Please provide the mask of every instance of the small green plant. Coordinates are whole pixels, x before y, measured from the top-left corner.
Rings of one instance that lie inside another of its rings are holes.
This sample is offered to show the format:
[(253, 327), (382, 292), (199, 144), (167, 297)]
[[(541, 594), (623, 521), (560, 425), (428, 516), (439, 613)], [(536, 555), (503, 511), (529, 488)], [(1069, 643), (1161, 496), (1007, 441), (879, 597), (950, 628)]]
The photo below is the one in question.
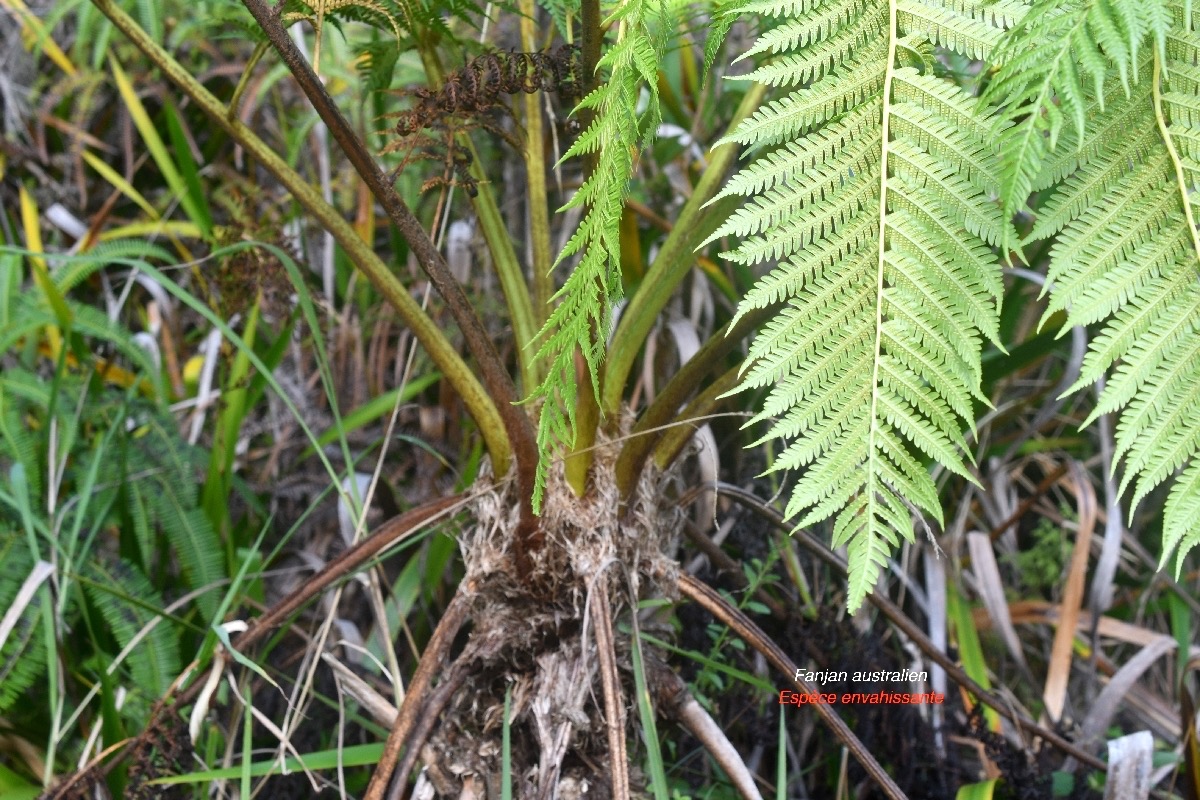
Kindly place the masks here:
[(1041, 519), (1029, 534), (1032, 543), (1011, 554), (1008, 560), (1022, 585), (1039, 592), (1049, 592), (1060, 583), (1063, 570), (1069, 554), (1067, 542), (1061, 527), (1049, 519)]

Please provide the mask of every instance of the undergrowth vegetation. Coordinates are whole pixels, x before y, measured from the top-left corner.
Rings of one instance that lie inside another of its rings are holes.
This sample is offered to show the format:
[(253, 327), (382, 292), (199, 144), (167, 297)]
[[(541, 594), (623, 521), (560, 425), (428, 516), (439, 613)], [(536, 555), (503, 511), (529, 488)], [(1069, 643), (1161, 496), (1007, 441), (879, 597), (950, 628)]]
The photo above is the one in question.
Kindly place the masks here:
[[(1200, 243), (1192, 201), (1200, 168), (1200, 11), (1180, 0), (516, 0), (509, 2), (358, 0), (128, 3), (121, 0), (0, 0), (0, 792), (4, 797), (383, 796), (458, 797), (1078, 797), (1200, 792), (1193, 683), (1200, 532)], [(818, 703), (795, 709), (780, 691), (939, 694), (938, 704)], [(1116, 789), (1123, 770), (1146, 777)]]

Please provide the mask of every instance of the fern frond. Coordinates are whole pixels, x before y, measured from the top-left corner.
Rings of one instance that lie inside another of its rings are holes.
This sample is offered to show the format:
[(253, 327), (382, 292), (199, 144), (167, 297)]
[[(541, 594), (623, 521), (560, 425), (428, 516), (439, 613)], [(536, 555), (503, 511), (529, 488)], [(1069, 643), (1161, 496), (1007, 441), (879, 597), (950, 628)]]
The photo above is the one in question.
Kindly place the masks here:
[[(146, 523), (157, 526), (167, 538), (185, 585), (193, 589), (216, 586), (225, 575), (222, 562), (223, 546), (199, 503), (198, 489), (192, 476), (198, 473), (197, 464), (169, 418), (148, 411), (143, 421), (144, 433), (135, 447), (127, 447), (124, 454), (126, 472), (140, 477), (138, 491), (129, 493), (130, 501), (143, 503), (134, 515), (143, 517)], [(216, 592), (205, 592), (197, 598), (196, 604), (206, 620), (213, 620), (220, 602)]]
[[(1165, 507), (1163, 564), (1178, 547), (1177, 565), (1198, 540), (1194, 533), (1200, 498), (1200, 310), (1200, 242), (1191, 192), (1197, 177), (1195, 108), (1200, 108), (1200, 73), (1192, 66), (1200, 48), (1184, 3), (1154, 3), (1136, 7), (1090, 8), (1089, 26), (1101, 11), (1109, 17), (1101, 46), (1114, 63), (1095, 74), (1096, 87), (1136, 80), (1136, 43), (1160, 42), (1141, 58), (1141, 73), (1152, 63), (1150, 80), (1126, 92), (1094, 88), (1088, 103), (1095, 109), (1104, 98), (1104, 112), (1090, 115), (1072, 138), (1080, 154), (1047, 160), (1042, 182), (1063, 178), (1039, 213), (1030, 239), (1054, 236), (1047, 285), (1050, 297), (1046, 315), (1066, 308), (1068, 326), (1105, 321), (1101, 332), (1093, 338), (1073, 392), (1109, 375), (1088, 423), (1101, 414), (1119, 412), (1113, 460), (1125, 463), (1119, 490), (1132, 489), (1131, 500), (1135, 507), (1153, 489), (1182, 469)], [(1114, 43), (1124, 35), (1124, 51)]]
[(1143, 282), (1154, 277), (1173, 260), (1147, 259), (1144, 246), (1165, 236), (1169, 241), (1171, 231), (1182, 218), (1177, 199), (1160, 189), (1168, 177), (1166, 154), (1158, 151), (1150, 161), (1126, 173), (1123, 178), (1063, 231), (1052, 250), (1048, 279), (1054, 286), (1048, 314), (1071, 306), (1071, 324), (1094, 321), (1108, 315), (1113, 309), (1079, 302), (1084, 292), (1095, 292), (1097, 281), (1113, 281), (1123, 277), (1126, 281)]
[(702, 82), (707, 83), (713, 67), (729, 32), (733, 25), (737, 20), (747, 0), (714, 0), (712, 5), (708, 33), (705, 42), (703, 65), (703, 77)]
[[(547, 376), (526, 401), (541, 400), (537, 440), (540, 454), (533, 500), (534, 511), (540, 510), (548, 460), (564, 446), (571, 446), (576, 439), (576, 351), (581, 352), (599, 402), (599, 368), (603, 358), (610, 325), (612, 304), (622, 295), (619, 225), (637, 151), (648, 144), (657, 130), (659, 119), (657, 76), (663, 50), (663, 41), (655, 32), (651, 0), (629, 0), (607, 22), (618, 25), (618, 40), (597, 63), (597, 70), (609, 70), (609, 79), (582, 99), (577, 109), (593, 110), (593, 122), (565, 153), (563, 159), (594, 154), (596, 158), (591, 174), (563, 210), (581, 206), (587, 209), (578, 227), (557, 258), (556, 265), (580, 253), (581, 259), (553, 300), (558, 303), (538, 336), (541, 342), (536, 358), (548, 360)], [(636, 113), (641, 88), (649, 89), (649, 103), (643, 114)]]
[[(727, 259), (748, 264), (779, 258), (779, 264), (741, 301), (738, 314), (786, 299), (786, 305), (752, 342), (740, 388), (769, 387), (762, 411), (749, 423), (772, 422), (758, 443), (780, 438), (787, 442), (770, 469), (800, 471), (785, 512), (803, 527), (833, 517), (833, 545), (847, 545), (850, 554), (849, 609), (858, 608), (901, 538), (912, 540), (914, 513), (941, 521), (942, 511), (926, 460), (970, 479), (963, 425), (973, 425), (973, 401), (982, 400), (980, 349), (985, 338), (999, 344), (1000, 268), (992, 247), (1009, 236), (1007, 221), (993, 198), (999, 185), (999, 158), (993, 130), (974, 98), (949, 81), (904, 65), (914, 51), (923, 65), (928, 41), (974, 58), (985, 56), (1022, 9), (1014, 2), (997, 11), (973, 0), (809, 3), (798, 1), (751, 4), (768, 13), (791, 18), (756, 44), (757, 53), (799, 48), (751, 74), (754, 79), (774, 85), (806, 84), (755, 113), (728, 138), (762, 154), (729, 181), (722, 194), (750, 197), (710, 238), (744, 237)], [(878, 39), (857, 37), (859, 30), (881, 30)]]
[[(169, 486), (160, 483), (161, 492), (156, 513), (160, 514), (159, 521), (180, 561), (179, 567), (188, 585), (196, 589), (215, 586), (222, 578), (220, 551), (212, 547), (219, 542), (206, 515), (199, 507), (188, 507), (197, 501), (191, 492), (180, 492), (179, 487)], [(197, 605), (208, 620), (214, 620), (220, 597), (209, 591), (197, 598)]]
[[(799, 16), (763, 32), (752, 47), (734, 61), (766, 53), (776, 54), (806, 47), (811, 43), (837, 41), (839, 31), (875, 24), (882, 30), (884, 20), (877, 15), (865, 13), (871, 4), (863, 0), (852, 2), (836, 2), (827, 4), (813, 3), (811, 10), (795, 13)], [(768, 5), (779, 7), (775, 4), (753, 2), (743, 5), (740, 10), (744, 13), (768, 13)]]
[(888, 51), (886, 39), (878, 39), (865, 47), (852, 51), (846, 61), (819, 81), (788, 96), (769, 104), (742, 122), (732, 134), (718, 143), (723, 144), (730, 141), (745, 145), (760, 147), (776, 144), (789, 140), (836, 116), (880, 95), (886, 72), (884, 68)]
[(108, 242), (100, 242), (86, 252), (67, 260), (63, 264), (52, 271), (52, 277), (60, 292), (67, 294), (73, 288), (98, 270), (110, 265), (114, 261), (156, 260), (166, 263), (171, 263), (172, 256), (166, 249), (142, 240), (127, 239)]
[[(1150, 42), (1162, 47), (1170, 20), (1165, 0), (1038, 0), (997, 48), (993, 58), (1002, 65), (989, 87), (984, 99), (1006, 107), (1002, 118), (1013, 125), (1002, 133), (1002, 186), (1005, 213), (1008, 217), (1020, 211), (1064, 133), (1069, 138), (1083, 136), (1091, 97), (1097, 99), (1103, 110), (1106, 80), (1114, 63), (1125, 94), (1139, 81), (1139, 52)], [(1091, 81), (1090, 93), (1084, 80)]]
[[(1158, 142), (1153, 118), (1141, 113), (1121, 122), (1128, 123), (1119, 128), (1124, 134), (1118, 139), (1108, 136), (1103, 137), (1102, 150), (1096, 150), (1085, 156), (1081, 151), (1072, 151), (1074, 158), (1048, 163), (1046, 168), (1052, 175), (1062, 169), (1059, 164), (1070, 165), (1063, 174), (1053, 179), (1053, 183), (1061, 181), (1054, 194), (1038, 211), (1036, 222), (1028, 238), (1032, 240), (1044, 239), (1058, 232), (1070, 222), (1078, 218), (1084, 210), (1100, 202), (1104, 196), (1123, 176), (1129, 163), (1140, 163)], [(1149, 100), (1149, 84), (1139, 88), (1135, 97), (1144, 103)], [(1133, 103), (1117, 103), (1115, 107), (1120, 110), (1137, 104)], [(1099, 124), (1110, 123), (1111, 118)]]
[(950, 4), (943, 4), (926, 0), (896, 0), (898, 23), (903, 30), (918, 31), (932, 43), (975, 59), (982, 59), (998, 44), (1003, 30), (989, 21), (984, 7), (971, 3), (964, 13)]
[[(7, 715), (16, 703), (44, 671), (46, 649), (38, 645), (42, 634), (36, 623), (45, 594), (39, 591), (24, 609), (16, 625), (0, 648), (0, 714)], [(33, 566), (24, 535), (0, 521), (0, 607), (7, 611), (12, 605), (20, 588)]]
[(380, 91), (388, 89), (392, 85), (393, 73), (401, 51), (400, 42), (393, 40), (380, 40), (364, 43), (356, 48), (354, 64), (362, 80), (371, 91)]
[(22, 465), (31, 496), (40, 497), (42, 488), (42, 471), (37, 442), (29, 430), (27, 421), (22, 418), (21, 400), (27, 400), (32, 389), (44, 390), (44, 383), (34, 374), (20, 368), (10, 368), (0, 375), (0, 465), (6, 474), (13, 465)]
[[(1144, 105), (1122, 102), (1126, 94), (1114, 82), (1106, 91), (1106, 96), (1094, 97), (1089, 94), (1085, 117), (1089, 122), (1084, 131), (1069, 130), (1064, 133), (1062, 141), (1043, 163), (1040, 173), (1033, 182), (1032, 191), (1039, 192), (1056, 186), (1078, 169), (1088, 164), (1111, 148), (1120, 144), (1111, 135), (1112, 130), (1131, 131), (1142, 127), (1145, 122)], [(1141, 96), (1143, 101), (1149, 101), (1150, 82), (1144, 81), (1131, 88), (1130, 97)]]
[[(98, 558), (88, 565), (87, 576), (93, 580), (85, 585), (85, 593), (95, 605), (121, 648), (126, 647), (157, 615), (164, 603), (147, 578), (131, 565), (124, 562), (108, 562)], [(180, 671), (179, 647), (168, 625), (160, 623), (154, 626), (129, 654), (128, 661), (135, 686), (151, 698), (158, 698), (165, 693)]]
[(306, 19), (312, 22), (319, 29), (322, 18), (328, 15), (340, 15), (350, 19), (371, 23), (377, 27), (389, 29), (399, 41), (401, 28), (397, 18), (387, 6), (376, 0), (291, 0), (294, 4), (301, 6), (300, 10), (284, 12), (283, 16), (284, 20)]
[(1184, 558), (1190, 550), (1200, 544), (1200, 460), (1193, 460), (1191, 464), (1173, 484), (1164, 510), (1163, 553), (1160, 568), (1165, 564), (1172, 553), (1177, 552), (1175, 575), (1180, 574)]
[(581, 5), (579, 0), (538, 0), (538, 5), (548, 12), (561, 36), (565, 39), (570, 30), (568, 19), (578, 17)]
[(794, 54), (781, 57), (741, 77), (771, 86), (792, 86), (809, 83), (825, 76), (837, 61), (839, 55), (846, 50), (877, 39), (882, 29), (882, 20), (875, 16), (869, 16), (856, 28), (839, 32), (834, 38), (821, 42), (802, 54)]

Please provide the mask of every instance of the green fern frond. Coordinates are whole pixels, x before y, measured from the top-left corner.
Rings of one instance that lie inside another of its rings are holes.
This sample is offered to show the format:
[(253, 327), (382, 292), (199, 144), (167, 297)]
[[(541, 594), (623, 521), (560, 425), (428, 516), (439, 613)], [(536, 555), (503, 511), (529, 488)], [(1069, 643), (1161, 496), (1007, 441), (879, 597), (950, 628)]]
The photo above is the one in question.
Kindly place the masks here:
[[(1104, 107), (1106, 79), (1110, 76), (1110, 66), (1115, 65), (1122, 87), (1127, 95), (1139, 76), (1140, 53), (1148, 43), (1162, 49), (1170, 19), (1165, 0), (1038, 0), (994, 52), (994, 60), (1002, 65), (985, 94), (986, 101), (1006, 106), (1002, 119), (1013, 124), (1000, 134), (1003, 157), (1002, 186), (1006, 217), (1021, 211), (1047, 163), (1062, 137), (1079, 138), (1085, 130), (1091, 97)], [(1084, 80), (1091, 81), (1090, 93)]]
[(779, 100), (774, 101), (756, 112), (729, 136), (718, 143), (723, 144), (730, 141), (754, 147), (762, 147), (785, 142), (873, 98), (878, 98), (883, 88), (888, 50), (888, 39), (879, 38), (862, 47), (848, 47), (846, 52), (839, 54), (838, 66), (822, 79)]
[(571, 30), (568, 19), (578, 18), (580, 11), (580, 0), (538, 0), (538, 5), (547, 11), (554, 22), (557, 29), (564, 38), (568, 37)]
[(23, 369), (9, 368), (0, 378), (0, 467), (5, 475), (14, 464), (22, 465), (31, 496), (40, 498), (42, 489), (42, 472), (38, 444), (29, 429), (28, 421), (22, 418), (24, 402), (35, 388), (39, 391), (44, 390), (45, 384), (35, 375)]
[[(198, 491), (194, 478), (198, 466), (170, 420), (148, 414), (144, 422), (145, 433), (139, 441), (136, 451), (131, 448), (126, 451), (126, 467), (132, 475), (143, 475), (148, 486), (136, 495), (145, 503), (144, 510), (147, 519), (161, 528), (170, 544), (185, 584), (192, 589), (215, 588), (224, 576), (221, 542), (199, 503)], [(196, 603), (207, 621), (214, 619), (219, 603), (218, 593), (209, 591), (198, 597)]]
[[(1077, 131), (1072, 128), (1064, 132), (1061, 142), (1043, 163), (1040, 174), (1034, 180), (1032, 191), (1039, 192), (1056, 186), (1080, 167), (1085, 165), (1116, 144), (1110, 134), (1110, 130), (1128, 130), (1144, 121), (1140, 106), (1119, 102), (1125, 95), (1122, 89), (1114, 83), (1106, 91), (1106, 97), (1093, 97), (1089, 95), (1085, 116), (1090, 121), (1085, 131)], [(1132, 87), (1131, 94), (1149, 94), (1150, 88), (1149, 82), (1139, 82), (1138, 86)]]
[(289, 7), (282, 15), (283, 20), (289, 22), (302, 19), (310, 21), (314, 25), (317, 37), (314, 53), (314, 64), (319, 60), (317, 56), (320, 46), (322, 26), (326, 17), (338, 14), (382, 27), (385, 21), (398, 42), (401, 37), (401, 26), (397, 19), (386, 6), (376, 0), (290, 0)]
[(373, 91), (382, 91), (391, 88), (395, 67), (401, 51), (400, 42), (393, 40), (379, 40), (362, 44), (356, 50), (355, 65), (366, 86)]
[(941, 521), (942, 511), (927, 460), (969, 479), (963, 424), (973, 426), (973, 403), (982, 397), (980, 349), (985, 338), (999, 345), (1000, 266), (992, 247), (1009, 236), (1008, 224), (994, 198), (1000, 183), (994, 130), (973, 97), (950, 81), (908, 66), (912, 55), (926, 67), (929, 43), (947, 47), (974, 58), (986, 56), (1022, 8), (1015, 2), (994, 10), (986, 3), (842, 0), (750, 3), (750, 7), (789, 19), (759, 40), (754, 52), (767, 53), (793, 48), (750, 76), (771, 85), (802, 87), (762, 108), (728, 137), (762, 154), (729, 181), (722, 194), (751, 198), (709, 238), (742, 237), (740, 245), (725, 257), (749, 265), (776, 258), (778, 264), (743, 299), (737, 315), (786, 299), (784, 309), (760, 331), (751, 346), (739, 389), (769, 387), (762, 411), (749, 423), (772, 422), (758, 443), (781, 438), (787, 443), (770, 469), (800, 471), (785, 510), (802, 527), (833, 517), (833, 545), (849, 547), (849, 609), (857, 609), (902, 538), (912, 540), (915, 514)]
[[(1048, 315), (1066, 309), (1066, 327), (1105, 321), (1090, 345), (1073, 392), (1109, 376), (1087, 424), (1102, 414), (1118, 413), (1113, 464), (1124, 460), (1120, 491), (1130, 490), (1135, 507), (1153, 489), (1183, 469), (1170, 491), (1165, 508), (1163, 565), (1177, 547), (1178, 563), (1200, 541), (1194, 533), (1200, 504), (1200, 304), (1200, 243), (1191, 193), (1198, 174), (1195, 144), (1200, 140), (1191, 109), (1200, 107), (1200, 79), (1194, 67), (1200, 48), (1184, 3), (1147, 3), (1144, 7), (1108, 10), (1110, 29), (1100, 41), (1115, 64), (1094, 74), (1094, 87), (1082, 89), (1085, 106), (1095, 110), (1068, 140), (1077, 150), (1046, 161), (1038, 183), (1057, 186), (1040, 209), (1030, 239), (1055, 237), (1050, 251)], [(1143, 52), (1136, 72), (1134, 43), (1149, 39), (1166, 43)], [(1022, 36), (1058, 37), (1058, 27), (1033, 25)], [(1152, 75), (1128, 91), (1108, 88), (1148, 72)], [(1115, 31), (1130, 34), (1123, 51), (1116, 52)], [(1168, 12), (1169, 29), (1160, 30), (1162, 8)], [(1089, 72), (1100, 67), (1083, 63), (1078, 69)], [(1130, 58), (1123, 69), (1118, 56)], [(1006, 196), (1007, 207), (1018, 201)]]
[[(576, 439), (576, 351), (581, 352), (599, 402), (599, 372), (610, 327), (612, 305), (622, 294), (619, 225), (637, 152), (651, 141), (660, 123), (657, 78), (664, 45), (656, 31), (651, 0), (630, 0), (607, 21), (618, 26), (617, 41), (600, 60), (596, 70), (609, 70), (609, 79), (587, 95), (576, 108), (593, 111), (592, 123), (567, 151), (563, 159), (593, 154), (596, 163), (585, 183), (562, 210), (578, 207), (587, 209), (578, 228), (560, 253), (555, 265), (581, 253), (580, 261), (553, 299), (558, 302), (538, 337), (542, 341), (536, 358), (549, 360), (546, 377), (527, 399), (542, 401), (537, 437), (540, 455), (532, 506), (540, 511), (548, 460), (564, 446), (571, 446)], [(638, 99), (643, 87), (650, 95), (646, 110), (638, 115)]]
[[(157, 611), (165, 605), (146, 577), (133, 566), (125, 562), (110, 563), (98, 558), (88, 565), (86, 576), (92, 580), (85, 584), (85, 594), (96, 607), (122, 650), (158, 615)], [(128, 662), (135, 686), (149, 698), (158, 698), (165, 693), (180, 671), (179, 647), (169, 624), (159, 623), (129, 653)]]
[(129, 239), (99, 243), (84, 253), (67, 260), (52, 271), (52, 277), (57, 287), (64, 295), (95, 272), (118, 261), (144, 261), (155, 260), (171, 264), (172, 256), (166, 249), (146, 241)]
[[(36, 621), (41, 612), (41, 604), (46, 594), (38, 592), (24, 610), (0, 650), (0, 713), (7, 716), (14, 705), (42, 674), (45, 663), (46, 649), (39, 645), (42, 633)], [(7, 611), (12, 605), (20, 588), (34, 565), (24, 535), (0, 520), (0, 607)]]
[[(1093, 126), (1107, 134), (1100, 137), (1088, 136), (1093, 144), (1075, 149), (1068, 146), (1059, 148), (1067, 152), (1061, 157), (1055, 157), (1045, 165), (1046, 186), (1060, 184), (1053, 195), (1039, 208), (1035, 225), (1028, 238), (1032, 240), (1044, 239), (1056, 233), (1101, 199), (1121, 178), (1128, 164), (1140, 162), (1158, 142), (1153, 118), (1143, 113), (1150, 98), (1149, 82), (1143, 81), (1134, 91), (1129, 104), (1112, 97), (1108, 112)], [(1111, 137), (1107, 132), (1114, 129), (1123, 131), (1121, 137)]]
[(1000, 41), (1002, 29), (994, 24), (995, 18), (987, 13), (987, 7), (980, 3), (967, 3), (961, 10), (950, 3), (930, 2), (926, 0), (896, 0), (898, 23), (902, 29), (910, 31), (921, 31), (932, 43), (975, 59), (981, 59), (988, 55)]
[[(326, 21), (340, 28), (340, 21), (345, 20), (366, 24), (392, 35), (394, 43), (399, 44), (402, 38), (402, 30), (412, 34), (427, 30), (449, 37), (455, 36), (448, 22), (452, 17), (474, 27), (485, 10), (472, 0), (445, 0), (436, 4), (423, 0), (285, 0), (282, 17), (285, 22), (306, 20), (313, 24), (316, 34), (313, 61), (318, 66), (324, 25)], [(509, 11), (513, 10), (507, 2), (494, 3), (497, 8)]]
[(1176, 575), (1179, 574), (1183, 558), (1189, 551), (1200, 544), (1200, 460), (1194, 459), (1191, 464), (1173, 484), (1164, 511), (1163, 550), (1162, 565), (1173, 552), (1178, 552)]

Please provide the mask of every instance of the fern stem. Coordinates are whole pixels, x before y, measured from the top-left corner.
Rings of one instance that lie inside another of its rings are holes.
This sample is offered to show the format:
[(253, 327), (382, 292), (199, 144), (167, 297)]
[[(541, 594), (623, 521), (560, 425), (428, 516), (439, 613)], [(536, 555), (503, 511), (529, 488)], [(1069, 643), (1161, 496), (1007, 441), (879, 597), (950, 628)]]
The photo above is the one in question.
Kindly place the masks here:
[(763, 322), (779, 311), (777, 305), (766, 308), (752, 310), (732, 325), (728, 324), (710, 338), (675, 374), (659, 392), (639, 418), (622, 447), (615, 466), (617, 488), (623, 498), (627, 498), (638, 481), (648, 456), (667, 433), (667, 427), (680, 417), (679, 409), (687, 399), (735, 348), (739, 347), (743, 339)]
[(257, 44), (243, 69), (243, 73), (236, 86), (228, 105), (228, 115), (232, 118), (237, 117), (242, 99), (258, 64), (269, 48), (269, 44), (264, 41)]
[[(603, 37), (602, 20), (599, 0), (581, 0), (580, 11), (581, 71), (580, 80), (582, 84), (580, 96), (585, 98), (595, 85), (595, 73), (600, 56), (601, 46)], [(585, 130), (590, 125), (591, 111), (584, 113), (581, 121)]]
[[(728, 396), (737, 386), (742, 366), (738, 365), (730, 368), (719, 376), (681, 410), (675, 424), (666, 430), (654, 446), (653, 457), (655, 464), (660, 470), (664, 470), (679, 457), (688, 443), (703, 425), (706, 419)], [(700, 456), (706, 458), (715, 458), (715, 454)]]
[(1161, 86), (1162, 51), (1155, 47), (1151, 90), (1156, 121), (1160, 134), (1173, 166), (1188, 229), (1196, 256), (1200, 261), (1200, 235), (1197, 230), (1182, 162), (1170, 134), (1163, 110)]
[[(616, 421), (625, 388), (625, 383), (636, 359), (660, 312), (695, 261), (694, 250), (727, 216), (727, 210), (718, 207), (704, 208), (707, 201), (721, 186), (729, 169), (737, 159), (739, 146), (732, 142), (714, 148), (707, 166), (636, 293), (622, 315), (611, 342), (602, 377), (601, 407), (605, 418)], [(756, 83), (746, 94), (730, 122), (728, 132), (732, 131), (761, 104), (769, 87)]]
[[(889, 159), (889, 145), (892, 83), (894, 78), (897, 41), (897, 13), (896, 0), (889, 0), (889, 16), (888, 31), (889, 43), (882, 94), (879, 218), (878, 245), (873, 373), (871, 387), (870, 427), (866, 451), (868, 462), (875, 461), (878, 446), (876, 438), (879, 425), (879, 413), (878, 409), (883, 330), (883, 308), (885, 283), (887, 202)], [(874, 487), (877, 478), (874, 465), (870, 464), (867, 471), (865, 490), (868, 494), (866, 514), (870, 515), (876, 501)]]
[(591, 376), (585, 365), (580, 365), (575, 410), (577, 431), (575, 441), (565, 458), (564, 467), (565, 477), (568, 485), (576, 496), (581, 497), (586, 493), (588, 475), (594, 461), (596, 436), (601, 417)]
[(362, 271), (405, 321), (442, 372), (460, 394), (469, 412), (479, 426), (499, 475), (507, 469), (511, 456), (511, 445), (497, 406), (435, 323), (425, 314), (400, 281), (339, 213), (322, 199), (310, 185), (246, 125), (228, 116), (226, 107), (201, 84), (112, 0), (93, 0), (93, 4), (153, 63), (207, 115), (278, 180), (319, 224), (332, 235), (358, 269)]
[[(523, 95), (525, 111), (525, 134), (523, 154), (526, 170), (532, 263), (533, 320), (535, 334), (548, 318), (554, 287), (551, 271), (553, 267), (545, 163), (545, 138), (544, 123), (540, 103), (542, 97), (540, 93)], [(522, 15), (520, 22), (520, 33), (523, 49), (531, 53), (537, 48), (535, 22), (537, 7), (534, 0), (520, 0), (519, 9)], [(525, 389), (529, 392), (535, 384), (526, 383)], [(528, 346), (528, 342), (519, 342), (523, 350)]]

